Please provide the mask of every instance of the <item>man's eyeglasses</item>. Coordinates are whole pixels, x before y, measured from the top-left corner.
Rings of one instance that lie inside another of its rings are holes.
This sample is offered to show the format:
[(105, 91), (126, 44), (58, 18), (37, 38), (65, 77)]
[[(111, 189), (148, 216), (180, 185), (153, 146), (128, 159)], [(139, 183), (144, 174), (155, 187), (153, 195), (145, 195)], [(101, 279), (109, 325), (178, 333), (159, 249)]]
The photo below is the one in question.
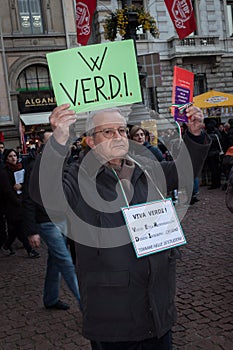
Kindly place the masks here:
[(105, 138), (109, 139), (113, 138), (117, 131), (122, 137), (127, 137), (127, 134), (128, 128), (124, 127), (120, 127), (116, 129), (114, 128), (107, 128), (93, 133), (92, 135), (94, 135), (98, 133), (102, 133)]

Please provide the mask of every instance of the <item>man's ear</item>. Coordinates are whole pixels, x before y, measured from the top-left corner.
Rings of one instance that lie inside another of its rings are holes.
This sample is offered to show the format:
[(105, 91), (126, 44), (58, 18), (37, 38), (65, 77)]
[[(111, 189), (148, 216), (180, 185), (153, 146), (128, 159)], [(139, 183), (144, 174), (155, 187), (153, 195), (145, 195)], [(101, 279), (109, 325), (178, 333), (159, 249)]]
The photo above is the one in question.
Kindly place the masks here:
[(85, 139), (86, 144), (91, 148), (94, 148), (95, 146), (95, 145), (94, 141), (93, 136), (87, 136)]

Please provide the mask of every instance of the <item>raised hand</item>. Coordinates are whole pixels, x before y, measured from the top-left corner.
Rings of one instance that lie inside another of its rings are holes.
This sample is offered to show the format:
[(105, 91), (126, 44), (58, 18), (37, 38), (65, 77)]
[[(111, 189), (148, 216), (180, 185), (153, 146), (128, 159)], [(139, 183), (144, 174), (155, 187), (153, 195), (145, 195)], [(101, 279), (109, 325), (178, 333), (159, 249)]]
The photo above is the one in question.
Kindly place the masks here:
[(189, 130), (192, 134), (197, 136), (201, 134), (201, 132), (204, 127), (204, 116), (200, 108), (193, 106), (191, 106), (186, 109), (186, 114), (188, 118), (188, 121), (187, 126)]
[(50, 124), (53, 131), (53, 134), (57, 142), (62, 145), (65, 145), (69, 138), (69, 128), (77, 119), (75, 111), (71, 110), (69, 110), (70, 104), (63, 104), (55, 108), (50, 116)]

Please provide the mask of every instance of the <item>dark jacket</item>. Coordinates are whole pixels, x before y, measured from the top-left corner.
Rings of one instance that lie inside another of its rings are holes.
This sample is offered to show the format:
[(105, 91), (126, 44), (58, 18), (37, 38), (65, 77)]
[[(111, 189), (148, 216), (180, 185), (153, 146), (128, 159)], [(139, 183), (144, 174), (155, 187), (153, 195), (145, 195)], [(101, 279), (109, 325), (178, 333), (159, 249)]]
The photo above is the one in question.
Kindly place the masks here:
[(22, 219), (22, 192), (21, 194), (17, 194), (17, 190), (16, 192), (13, 187), (15, 184), (14, 171), (9, 168), (6, 165), (0, 172), (0, 184), (1, 184), (4, 207), (5, 213), (8, 221), (13, 222), (18, 221)]
[(229, 147), (233, 146), (233, 124), (228, 132), (228, 147)]
[(138, 143), (138, 142), (131, 140), (129, 141), (130, 151), (129, 149), (130, 154), (135, 155), (139, 155), (153, 160), (157, 160), (160, 162), (164, 160), (164, 158), (162, 152), (157, 147), (153, 146), (148, 142), (144, 142), (144, 144), (143, 145)]
[(215, 129), (216, 130), (208, 130), (208, 134), (211, 139), (211, 145), (208, 153), (208, 157), (214, 157), (218, 158), (221, 150), (220, 144), (221, 146), (221, 136), (219, 132)]
[(144, 144), (143, 145), (156, 157), (159, 162), (163, 161), (164, 159), (163, 155), (159, 148), (156, 148), (158, 147), (152, 145), (148, 142), (144, 142)]
[[(29, 186), (29, 182), (32, 170), (35, 163), (35, 161), (36, 155), (30, 157), (25, 174), (25, 180), (23, 186), (23, 202), (22, 200), (23, 208), (23, 221), (24, 231), (26, 236), (30, 236), (36, 234), (38, 234), (38, 223), (46, 222), (50, 222), (49, 216), (48, 216), (46, 211), (43, 207), (32, 200), (29, 194), (28, 188)], [(40, 156), (39, 154), (38, 157)]]
[[(67, 148), (57, 144), (52, 136), (47, 145), (41, 163), (43, 171), (40, 177), (41, 190), (47, 207), (65, 210), (70, 219), (73, 239), (77, 242), (76, 247), (78, 266), (78, 275), (83, 311), (83, 333), (85, 337), (93, 340), (113, 342), (118, 341), (138, 341), (156, 336), (161, 337), (172, 327), (176, 319), (175, 299), (176, 259), (180, 257), (179, 250), (175, 248), (138, 259), (134, 251), (120, 208), (127, 205), (121, 192), (116, 193), (118, 180), (111, 169), (106, 166), (100, 164), (90, 151), (82, 161), (81, 165), (74, 163), (66, 169), (62, 177), (62, 166)], [(130, 205), (147, 202), (161, 198), (156, 186), (164, 193), (178, 187), (178, 176), (174, 162), (155, 162), (147, 158), (140, 157), (136, 159), (141, 166), (136, 165), (131, 179), (134, 190)], [(187, 137), (186, 141), (192, 157), (195, 177), (200, 170), (207, 154), (209, 145), (200, 145)], [(192, 168), (191, 173), (187, 174), (187, 163), (183, 160), (187, 155), (187, 149), (183, 146), (181, 150), (181, 156), (177, 161), (182, 177), (191, 192), (193, 185)], [(32, 198), (36, 186), (33, 174), (30, 185)], [(149, 176), (145, 173), (145, 169), (149, 171)], [(50, 196), (45, 197), (49, 190)], [(55, 178), (61, 179), (56, 183)]]

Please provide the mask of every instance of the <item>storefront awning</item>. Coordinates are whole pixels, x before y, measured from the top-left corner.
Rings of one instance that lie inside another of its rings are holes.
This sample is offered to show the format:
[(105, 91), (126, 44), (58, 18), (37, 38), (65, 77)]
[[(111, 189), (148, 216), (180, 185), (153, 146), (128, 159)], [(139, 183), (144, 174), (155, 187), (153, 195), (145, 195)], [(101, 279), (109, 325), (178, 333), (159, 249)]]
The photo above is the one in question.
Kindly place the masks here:
[(45, 124), (49, 124), (49, 117), (51, 113), (52, 112), (47, 112), (49, 113), (34, 113), (22, 114), (20, 115), (20, 119), (22, 120), (25, 125), (32, 125)]
[(200, 108), (204, 108), (219, 107), (224, 106), (224, 107), (228, 106), (232, 107), (233, 105), (233, 94), (229, 94), (213, 90), (210, 90), (210, 91), (194, 97), (193, 99), (194, 105)]

